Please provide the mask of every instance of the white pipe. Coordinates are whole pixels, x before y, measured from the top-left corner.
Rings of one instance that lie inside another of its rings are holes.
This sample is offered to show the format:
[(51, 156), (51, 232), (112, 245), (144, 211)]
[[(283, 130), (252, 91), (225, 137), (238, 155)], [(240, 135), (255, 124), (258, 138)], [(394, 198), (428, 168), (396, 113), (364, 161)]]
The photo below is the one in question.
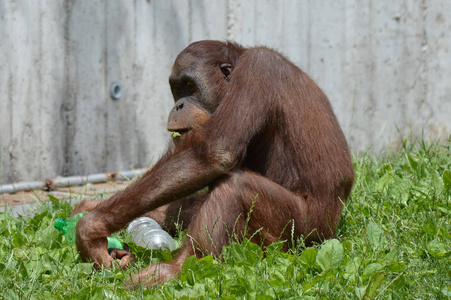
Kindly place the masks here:
[(45, 189), (47, 185), (43, 182), (20, 182), (22, 183), (17, 183), (5, 185), (0, 185), (0, 194), (7, 193), (15, 193), (21, 191), (28, 191), (38, 189)]
[(23, 191), (38, 190), (53, 190), (57, 188), (75, 186), (81, 185), (89, 183), (95, 184), (98, 183), (102, 183), (110, 181), (126, 181), (138, 177), (142, 176), (148, 169), (138, 169), (136, 170), (132, 170), (113, 173), (106, 173), (94, 174), (86, 176), (79, 176), (63, 177), (57, 178), (43, 182), (26, 182), (2, 185), (0, 185), (0, 194), (9, 194), (18, 192)]

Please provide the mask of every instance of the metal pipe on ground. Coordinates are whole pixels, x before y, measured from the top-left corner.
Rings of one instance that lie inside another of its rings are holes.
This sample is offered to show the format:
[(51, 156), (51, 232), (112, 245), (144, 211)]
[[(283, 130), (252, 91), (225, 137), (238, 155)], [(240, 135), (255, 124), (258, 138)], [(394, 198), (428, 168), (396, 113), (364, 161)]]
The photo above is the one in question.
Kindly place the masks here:
[(43, 182), (22, 182), (20, 183), (8, 184), (4, 185), (0, 185), (0, 194), (10, 194), (15, 193), (20, 191), (41, 190), (47, 189), (46, 188), (46, 184)]
[(127, 181), (141, 176), (149, 169), (136, 169), (138, 170), (133, 170), (111, 173), (102, 173), (85, 176), (80, 176), (62, 177), (49, 180), (45, 182), (24, 182), (4, 185), (0, 185), (0, 194), (11, 194), (19, 192), (24, 192), (34, 190), (54, 190), (58, 188), (65, 187), (77, 186), (90, 183), (92, 184), (108, 182), (109, 181)]

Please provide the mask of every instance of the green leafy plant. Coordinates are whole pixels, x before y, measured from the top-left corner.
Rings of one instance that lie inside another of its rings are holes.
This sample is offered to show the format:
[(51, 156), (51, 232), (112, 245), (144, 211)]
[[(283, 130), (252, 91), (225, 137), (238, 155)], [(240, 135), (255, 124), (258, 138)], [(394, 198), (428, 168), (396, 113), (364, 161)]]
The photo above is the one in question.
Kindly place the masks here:
[[(53, 228), (53, 222), (58, 217), (67, 218), (73, 208), (65, 201), (50, 196), (50, 205), (43, 203), (32, 216), (13, 217), (11, 212), (0, 213), (0, 279), (0, 298), (9, 299), (136, 299), (314, 299), (445, 299), (451, 297), (451, 140), (443, 144), (406, 141), (400, 151), (376, 157), (368, 153), (361, 153), (353, 159), (357, 179), (350, 199), (344, 206), (340, 223), (335, 238), (307, 247), (300, 241), (287, 252), (280, 251), (285, 241), (277, 242), (263, 249), (246, 239), (239, 243), (233, 242), (224, 248), (219, 259), (208, 255), (198, 260), (192, 256), (184, 263), (178, 280), (144, 290), (129, 291), (124, 288), (124, 282), (140, 269), (151, 263), (172, 259), (172, 253), (149, 251), (131, 244), (132, 251), (138, 256), (138, 263), (129, 269), (94, 270), (91, 264), (80, 261), (75, 245), (69, 245), (60, 233)], [(181, 244), (182, 231), (176, 242)], [(121, 236), (127, 243), (127, 236)]]

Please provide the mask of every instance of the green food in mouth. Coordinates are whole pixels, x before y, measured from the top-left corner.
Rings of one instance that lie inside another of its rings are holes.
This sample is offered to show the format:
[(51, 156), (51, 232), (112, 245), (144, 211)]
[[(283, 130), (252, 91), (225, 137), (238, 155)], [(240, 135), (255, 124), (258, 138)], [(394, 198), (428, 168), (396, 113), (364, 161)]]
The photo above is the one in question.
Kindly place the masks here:
[(182, 135), (178, 132), (173, 132), (171, 136), (173, 138), (179, 137)]

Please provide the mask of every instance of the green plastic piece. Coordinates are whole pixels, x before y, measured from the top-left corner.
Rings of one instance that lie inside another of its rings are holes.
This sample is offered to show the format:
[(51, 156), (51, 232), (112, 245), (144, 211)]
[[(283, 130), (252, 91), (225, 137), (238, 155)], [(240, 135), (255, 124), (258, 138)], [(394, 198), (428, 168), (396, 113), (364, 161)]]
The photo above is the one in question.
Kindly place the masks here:
[[(68, 219), (58, 218), (54, 221), (54, 228), (63, 233), (63, 234), (70, 245), (75, 243), (76, 239), (76, 227), (79, 221), (87, 212), (86, 212), (75, 215)], [(124, 249), (122, 244), (117, 238), (113, 236), (107, 237), (108, 243), (107, 249), (113, 248)]]
[(107, 249), (116, 248), (120, 249), (124, 249), (122, 244), (117, 238), (113, 236), (109, 236), (108, 238), (107, 236), (108, 244)]

